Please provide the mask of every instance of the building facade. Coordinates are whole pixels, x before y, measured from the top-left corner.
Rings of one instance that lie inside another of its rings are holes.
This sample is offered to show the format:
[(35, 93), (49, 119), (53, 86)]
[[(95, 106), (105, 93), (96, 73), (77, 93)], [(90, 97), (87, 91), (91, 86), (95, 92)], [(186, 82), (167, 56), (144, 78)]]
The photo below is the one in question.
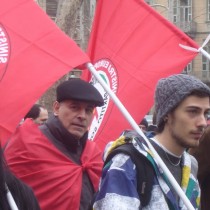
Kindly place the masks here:
[[(202, 45), (210, 33), (210, 0), (145, 0), (147, 3), (162, 15), (173, 23), (189, 36), (200, 46)], [(183, 71), (184, 73), (196, 76), (209, 85), (210, 85), (210, 60), (201, 54), (198, 54), (195, 58)], [(210, 55), (210, 42), (203, 48)]]

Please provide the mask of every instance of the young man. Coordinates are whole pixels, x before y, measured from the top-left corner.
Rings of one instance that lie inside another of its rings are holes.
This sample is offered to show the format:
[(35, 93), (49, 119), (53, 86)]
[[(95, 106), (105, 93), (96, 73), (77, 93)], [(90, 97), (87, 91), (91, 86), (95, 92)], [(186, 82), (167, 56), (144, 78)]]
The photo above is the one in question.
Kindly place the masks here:
[(94, 142), (87, 140), (88, 136), (88, 128), (92, 120), (93, 114), (95, 107), (103, 105), (103, 98), (94, 86), (80, 79), (71, 79), (60, 84), (57, 88), (57, 101), (55, 101), (53, 106), (54, 114), (46, 123), (38, 127), (33, 122), (29, 120), (21, 125), (6, 147), (5, 154), (8, 164), (12, 171), (21, 179), (33, 188), (40, 204), (42, 210), (85, 210), (89, 209), (95, 191), (97, 190), (102, 167), (101, 151), (96, 146)]
[(48, 113), (47, 109), (46, 109), (40, 105), (38, 104), (34, 104), (27, 114), (25, 115), (24, 120), (28, 119), (26, 118), (31, 118), (35, 123), (40, 125), (44, 123), (45, 123), (48, 118)]
[[(186, 194), (195, 209), (199, 208), (200, 191), (196, 176), (197, 174), (197, 163), (195, 159), (186, 152), (186, 148), (197, 147), (200, 139), (207, 124), (206, 120), (210, 107), (210, 88), (197, 79), (188, 75), (178, 74), (180, 75), (173, 75), (168, 78), (160, 79), (157, 85), (155, 95), (155, 107), (156, 121), (158, 129), (157, 134), (151, 139), (151, 143)], [(111, 154), (115, 154), (104, 167), (98, 193), (97, 194), (94, 205), (94, 210), (112, 209), (119, 210), (137, 210), (142, 209), (153, 210), (157, 209), (166, 210), (186, 210), (186, 207), (173, 188), (152, 154), (145, 141), (132, 134), (130, 136), (125, 134), (113, 143), (108, 151), (108, 158)], [(126, 146), (130, 143), (137, 150), (138, 158), (145, 158), (141, 163), (151, 162), (150, 167), (154, 170), (146, 171), (141, 169), (140, 174), (138, 164), (135, 165), (132, 156), (124, 152), (114, 153), (119, 144), (123, 144), (123, 140)], [(138, 188), (139, 177), (143, 176), (143, 170), (148, 177), (152, 175), (152, 180), (148, 183), (152, 185), (149, 191), (149, 199), (147, 204), (143, 198), (143, 191), (148, 191), (147, 186), (142, 185), (142, 189)]]

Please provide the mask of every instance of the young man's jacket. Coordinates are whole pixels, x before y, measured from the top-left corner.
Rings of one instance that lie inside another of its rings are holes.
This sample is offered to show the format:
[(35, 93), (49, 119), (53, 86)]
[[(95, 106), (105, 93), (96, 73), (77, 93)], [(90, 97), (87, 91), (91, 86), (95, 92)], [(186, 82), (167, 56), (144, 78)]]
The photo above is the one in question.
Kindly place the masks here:
[[(141, 209), (146, 210), (187, 210), (186, 206), (183, 204), (182, 200), (176, 201), (173, 188), (169, 182), (167, 178), (160, 167), (158, 167), (157, 163), (152, 153), (147, 146), (145, 142), (141, 140), (140, 142), (137, 138), (133, 138), (130, 143), (151, 162), (155, 172), (150, 202), (146, 207), (142, 207), (137, 189), (136, 167), (129, 155), (121, 153), (115, 155), (104, 167), (102, 172), (102, 176), (99, 187), (99, 191), (97, 194), (93, 207), (94, 210), (102, 210), (106, 209), (123, 210), (137, 210)], [(192, 157), (185, 151), (182, 157), (182, 181), (181, 186), (187, 197), (188, 197), (195, 209), (199, 209), (200, 197), (200, 190), (198, 182), (194, 174), (191, 173), (191, 161)], [(125, 136), (121, 136), (120, 138), (115, 141), (111, 144), (109, 144), (109, 148), (106, 147), (104, 157), (106, 158), (108, 154), (120, 145), (125, 144)]]
[(7, 145), (5, 151), (5, 155), (9, 166), (15, 175), (32, 187), (39, 202), (42, 210), (87, 210), (92, 201), (93, 196), (98, 187), (102, 166), (103, 164), (100, 151), (94, 142), (87, 140), (87, 135), (81, 138), (80, 141), (73, 139), (65, 129), (57, 118), (58, 117), (53, 117), (47, 124), (39, 127), (29, 119), (19, 127)]

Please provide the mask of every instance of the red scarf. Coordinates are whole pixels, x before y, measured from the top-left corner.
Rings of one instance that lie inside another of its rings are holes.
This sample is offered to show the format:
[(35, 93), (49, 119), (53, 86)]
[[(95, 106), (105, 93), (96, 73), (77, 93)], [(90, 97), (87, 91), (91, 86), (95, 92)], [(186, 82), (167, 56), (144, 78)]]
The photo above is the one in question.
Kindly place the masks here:
[(39, 202), (42, 210), (68, 210), (66, 209), (78, 210), (80, 205), (80, 198), (82, 183), (82, 175), (84, 170), (87, 171), (95, 189), (97, 191), (103, 163), (101, 157), (101, 153), (94, 142), (88, 141), (87, 142), (81, 158), (82, 166), (76, 164), (63, 154), (46, 138), (32, 121), (28, 121), (19, 127), (8, 144), (5, 153), (6, 159), (10, 168), (15, 174), (18, 177), (32, 187), (36, 196), (37, 196)]

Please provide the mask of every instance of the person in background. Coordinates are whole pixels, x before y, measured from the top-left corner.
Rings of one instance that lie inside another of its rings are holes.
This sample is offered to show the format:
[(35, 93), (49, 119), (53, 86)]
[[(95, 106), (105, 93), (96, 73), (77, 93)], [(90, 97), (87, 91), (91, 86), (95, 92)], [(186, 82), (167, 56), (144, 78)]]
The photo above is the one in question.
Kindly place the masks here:
[(149, 125), (146, 133), (147, 138), (151, 138), (155, 136), (156, 135), (157, 127), (158, 126), (151, 124), (153, 125)]
[[(197, 178), (197, 160), (186, 151), (186, 148), (199, 147), (199, 141), (207, 125), (207, 116), (210, 110), (210, 88), (198, 79), (189, 75), (177, 74), (159, 80), (155, 92), (155, 107), (157, 131), (156, 135), (149, 140), (186, 195), (195, 209), (199, 210), (200, 190)], [(105, 165), (103, 169), (98, 193), (96, 195), (95, 201), (93, 205), (94, 210), (114, 209), (115, 210), (132, 210), (147, 209), (151, 210), (158, 209), (170, 210), (173, 209), (186, 210), (187, 208), (182, 200), (174, 189), (163, 171), (160, 167), (156, 158), (152, 153), (144, 139), (137, 135), (133, 134), (129, 136), (125, 134), (112, 143), (109, 147), (105, 157), (109, 160)], [(132, 153), (125, 152), (126, 146), (129, 148), (133, 147), (137, 153), (139, 158), (143, 159), (142, 164), (147, 162), (153, 170), (151, 174), (149, 170), (143, 173), (139, 173), (139, 164), (134, 164)], [(144, 176), (145, 174), (153, 180), (141, 186), (144, 188), (138, 188), (141, 174)], [(123, 148), (123, 152), (116, 152), (119, 147)], [(147, 188), (148, 184), (152, 184), (151, 188)], [(144, 193), (146, 193), (147, 200), (144, 199)]]
[(44, 123), (45, 123), (48, 118), (48, 110), (42, 106), (38, 104), (34, 104), (26, 115), (25, 114), (24, 120), (28, 119), (26, 118), (31, 118), (35, 123), (40, 125)]
[(146, 118), (143, 118), (141, 122), (140, 121), (139, 126), (144, 133), (148, 132), (147, 131), (148, 126), (148, 122), (147, 122)]
[(147, 133), (146, 134), (147, 138), (151, 138), (155, 136), (157, 131), (156, 118), (155, 120), (156, 116), (155, 111), (153, 114), (152, 120), (152, 124), (149, 125), (147, 129)]
[(210, 208), (210, 198), (209, 200), (210, 192), (210, 160), (209, 156), (210, 148), (210, 126), (208, 126), (205, 131), (201, 139), (200, 138), (200, 143), (199, 147), (190, 149), (189, 152), (191, 154), (197, 159), (198, 163), (198, 178), (201, 190), (201, 209), (204, 210), (209, 210)]
[(40, 210), (40, 208), (37, 200), (31, 188), (29, 187), (21, 181), (15, 176), (13, 175), (7, 166), (5, 162), (2, 149), (0, 147), (0, 209), (3, 210), (11, 210), (11, 204), (9, 201), (7, 196), (8, 192), (10, 192), (15, 203), (19, 210)]
[(28, 120), (18, 127), (17, 131), (12, 137), (5, 150), (5, 156), (11, 170), (21, 179), (31, 186), (37, 197), (42, 210), (89, 210), (95, 192), (97, 191), (103, 163), (102, 158), (102, 153), (94, 142), (88, 140), (88, 129), (91, 123), (95, 107), (104, 105), (102, 96), (94, 86), (80, 79), (72, 79), (62, 83), (57, 87), (56, 92), (57, 99), (53, 105), (53, 116), (50, 116), (46, 123), (37, 127), (32, 121)]

